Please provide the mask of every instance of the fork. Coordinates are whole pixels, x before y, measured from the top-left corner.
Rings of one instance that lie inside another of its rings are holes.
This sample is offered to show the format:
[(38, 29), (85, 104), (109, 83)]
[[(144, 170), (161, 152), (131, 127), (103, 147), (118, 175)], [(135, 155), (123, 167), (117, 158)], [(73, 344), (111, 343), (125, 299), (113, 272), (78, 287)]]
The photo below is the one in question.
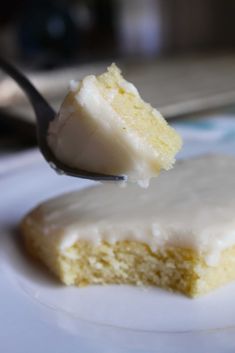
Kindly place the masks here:
[(37, 134), (37, 139), (39, 148), (41, 152), (45, 159), (54, 170), (59, 174), (64, 174), (69, 176), (99, 181), (121, 181), (126, 178), (123, 176), (119, 176), (109, 175), (91, 172), (69, 166), (60, 161), (53, 153), (48, 145), (47, 140), (47, 134), (49, 125), (51, 121), (55, 118), (56, 114), (54, 110), (50, 105), (23, 73), (7, 61), (0, 57), (0, 66), (4, 72), (6, 72), (20, 87), (24, 92), (28, 98), (31, 103), (35, 113), (36, 118)]

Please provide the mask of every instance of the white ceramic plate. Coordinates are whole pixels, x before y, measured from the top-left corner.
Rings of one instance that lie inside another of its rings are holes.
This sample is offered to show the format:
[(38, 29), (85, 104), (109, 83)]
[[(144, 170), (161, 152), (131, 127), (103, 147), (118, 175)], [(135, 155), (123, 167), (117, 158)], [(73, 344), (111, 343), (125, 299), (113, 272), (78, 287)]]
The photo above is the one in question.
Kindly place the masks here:
[[(226, 286), (202, 298), (191, 300), (180, 295), (153, 288), (142, 289), (129, 286), (92, 286), (84, 288), (64, 287), (41, 266), (36, 266), (24, 253), (17, 228), (20, 220), (25, 213), (41, 201), (63, 192), (88, 186), (91, 182), (56, 175), (41, 158), (38, 152), (32, 152), (23, 167), (19, 167), (19, 161), (25, 162), (25, 156), (19, 159), (15, 170), (11, 167), (9, 172), (0, 173), (0, 223), (1, 227), (0, 240), (0, 291), (1, 295), (0, 308), (0, 351), (6, 353), (48, 352), (114, 353), (154, 352), (165, 353), (231, 353), (235, 351), (235, 283)], [(193, 144), (186, 146), (187, 154), (196, 154)], [(216, 148), (210, 144), (205, 144), (200, 152)], [(231, 153), (231, 144), (223, 149)]]

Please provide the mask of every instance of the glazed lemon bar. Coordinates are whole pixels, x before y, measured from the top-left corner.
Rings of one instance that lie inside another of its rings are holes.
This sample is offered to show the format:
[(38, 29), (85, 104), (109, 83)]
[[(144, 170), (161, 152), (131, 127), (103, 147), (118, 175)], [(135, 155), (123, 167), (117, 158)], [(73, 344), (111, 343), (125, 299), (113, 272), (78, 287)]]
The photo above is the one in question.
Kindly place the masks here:
[(27, 250), (38, 258), (67, 285), (106, 284), (110, 283), (121, 284), (151, 285), (181, 292), (192, 297), (204, 294), (213, 289), (235, 279), (235, 158), (226, 156), (206, 156), (175, 163), (175, 168), (152, 180), (148, 189), (139, 188), (135, 183), (121, 189), (115, 184), (99, 185), (61, 196), (43, 203), (26, 216), (22, 223), (22, 230)]
[(181, 147), (182, 142), (180, 137), (174, 129), (170, 127), (158, 111), (142, 100), (135, 86), (124, 79), (119, 69), (113, 63), (105, 73), (99, 76), (89, 75), (79, 82), (71, 81), (69, 93), (62, 104), (59, 114), (49, 126), (48, 135), (48, 142), (51, 149), (58, 159), (70, 166), (93, 172), (117, 175), (127, 175), (130, 180), (134, 181), (147, 182), (152, 177), (158, 175), (161, 169), (170, 169), (175, 161), (175, 155)]

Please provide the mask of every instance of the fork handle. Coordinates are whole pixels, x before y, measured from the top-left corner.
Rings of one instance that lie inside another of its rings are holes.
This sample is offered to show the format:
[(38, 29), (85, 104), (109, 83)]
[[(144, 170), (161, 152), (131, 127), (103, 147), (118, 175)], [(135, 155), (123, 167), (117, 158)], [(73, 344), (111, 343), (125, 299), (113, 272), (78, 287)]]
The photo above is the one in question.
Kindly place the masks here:
[(43, 129), (44, 133), (48, 128), (49, 122), (53, 120), (56, 114), (52, 107), (48, 103), (44, 98), (37, 90), (25, 75), (23, 74), (15, 67), (0, 56), (0, 67), (17, 83), (24, 92), (33, 106), (38, 124), (37, 125), (38, 129)]

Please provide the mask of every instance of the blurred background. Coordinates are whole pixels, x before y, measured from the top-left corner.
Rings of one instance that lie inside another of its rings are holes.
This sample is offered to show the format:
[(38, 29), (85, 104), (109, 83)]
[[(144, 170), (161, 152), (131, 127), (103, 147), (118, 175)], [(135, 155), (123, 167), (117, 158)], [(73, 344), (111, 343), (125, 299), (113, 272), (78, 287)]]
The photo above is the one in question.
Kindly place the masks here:
[[(231, 0), (9, 0), (1, 7), (0, 18), (0, 55), (9, 60), (23, 70), (47, 99), (58, 109), (67, 89), (69, 80), (82, 78), (85, 74), (102, 72), (113, 60), (121, 67), (125, 76), (136, 84), (144, 98), (159, 109), (169, 119), (183, 118), (206, 111), (222, 109), (235, 106), (235, 1)], [(36, 144), (33, 112), (23, 94), (7, 76), (0, 71), (0, 151), (17, 151)]]
[(234, 26), (235, 2), (231, 0), (8, 0), (1, 9), (0, 20), (0, 43), (1, 53), (13, 60), (18, 60), (32, 69), (50, 69), (71, 64), (83, 63), (127, 57), (153, 57), (165, 55), (174, 55), (189, 52), (224, 49), (233, 49), (235, 42), (235, 30)]

